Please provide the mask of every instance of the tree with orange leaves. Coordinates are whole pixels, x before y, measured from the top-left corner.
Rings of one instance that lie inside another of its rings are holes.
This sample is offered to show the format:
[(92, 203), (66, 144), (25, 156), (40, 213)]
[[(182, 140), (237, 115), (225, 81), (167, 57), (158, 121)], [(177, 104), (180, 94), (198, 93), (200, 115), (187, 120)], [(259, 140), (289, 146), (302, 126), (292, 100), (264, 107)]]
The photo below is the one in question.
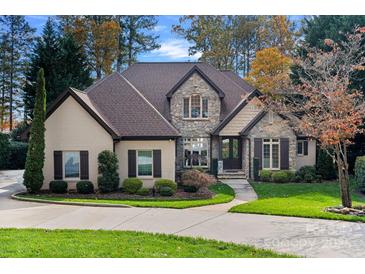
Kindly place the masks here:
[(363, 131), (360, 127), (363, 123), (365, 115), (365, 105), (361, 92), (350, 88), (353, 75), (359, 70), (365, 70), (365, 51), (363, 43), (365, 36), (365, 28), (356, 30), (353, 34), (349, 34), (345, 42), (336, 43), (329, 39), (323, 40), (329, 50), (324, 51), (304, 45), (303, 46), (307, 56), (295, 59), (295, 64), (300, 67), (299, 84), (294, 85), (284, 94), (272, 96), (268, 95), (263, 97), (268, 107), (288, 117), (288, 121), (298, 132), (317, 139), (322, 147), (332, 158), (337, 165), (341, 193), (342, 205), (350, 208), (352, 204), (349, 188), (348, 159), (348, 146), (356, 134)]

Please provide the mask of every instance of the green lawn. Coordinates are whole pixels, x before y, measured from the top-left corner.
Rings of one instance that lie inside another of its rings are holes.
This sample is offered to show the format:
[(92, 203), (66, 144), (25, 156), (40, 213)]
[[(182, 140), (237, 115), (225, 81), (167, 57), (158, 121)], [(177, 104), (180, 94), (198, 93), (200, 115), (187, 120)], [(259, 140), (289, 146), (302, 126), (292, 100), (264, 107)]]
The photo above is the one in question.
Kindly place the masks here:
[(0, 229), (0, 258), (18, 257), (25, 258), (31, 257), (44, 258), (93, 258), (97, 257), (114, 258), (139, 258), (144, 257), (167, 258), (174, 258), (178, 257), (187, 258), (195, 257), (200, 258), (230, 258), (240, 257), (244, 258), (271, 257), (290, 257), (289, 255), (281, 254), (266, 250), (258, 249), (248, 246), (201, 239), (137, 232), (77, 230), (52, 230), (30, 229)]
[(172, 208), (182, 209), (184, 208), (195, 207), (207, 205), (217, 204), (230, 202), (235, 197), (234, 190), (226, 184), (216, 184), (209, 187), (209, 189), (215, 193), (214, 197), (210, 199), (190, 200), (148, 200), (144, 199), (138, 200), (121, 200), (99, 199), (82, 199), (70, 198), (52, 197), (48, 197), (44, 195), (34, 195), (28, 194), (18, 195), (21, 197), (44, 200), (52, 201), (73, 202), (83, 203), (84, 202), (100, 203), (109, 204), (121, 204), (133, 206), (138, 207), (149, 207)]
[[(251, 184), (260, 198), (258, 200), (236, 206), (230, 209), (230, 212), (243, 213), (252, 213), (274, 215), (295, 216), (300, 217), (317, 218), (338, 220), (355, 221), (365, 222), (365, 217), (359, 217), (325, 212), (324, 209), (330, 206), (336, 206), (341, 204), (339, 186), (337, 182), (328, 182), (324, 183), (315, 184), (293, 183), (285, 184), (263, 183), (253, 183)], [(352, 196), (354, 205), (365, 203), (365, 199), (357, 194), (353, 193)]]

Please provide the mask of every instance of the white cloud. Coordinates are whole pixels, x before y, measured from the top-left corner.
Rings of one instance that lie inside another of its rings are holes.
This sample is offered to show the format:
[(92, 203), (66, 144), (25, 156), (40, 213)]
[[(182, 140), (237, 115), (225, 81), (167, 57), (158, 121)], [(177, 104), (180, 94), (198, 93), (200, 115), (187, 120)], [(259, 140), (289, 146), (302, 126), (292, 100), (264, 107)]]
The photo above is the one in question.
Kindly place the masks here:
[(169, 28), (165, 25), (157, 25), (154, 27), (154, 31), (157, 32), (162, 32), (167, 30)]
[(189, 58), (193, 59), (197, 59), (202, 56), (200, 52), (192, 56), (189, 56), (189, 54), (188, 50), (191, 45), (190, 43), (183, 39), (170, 39), (161, 43), (161, 45), (160, 49), (159, 49), (152, 51), (152, 55), (174, 59)]

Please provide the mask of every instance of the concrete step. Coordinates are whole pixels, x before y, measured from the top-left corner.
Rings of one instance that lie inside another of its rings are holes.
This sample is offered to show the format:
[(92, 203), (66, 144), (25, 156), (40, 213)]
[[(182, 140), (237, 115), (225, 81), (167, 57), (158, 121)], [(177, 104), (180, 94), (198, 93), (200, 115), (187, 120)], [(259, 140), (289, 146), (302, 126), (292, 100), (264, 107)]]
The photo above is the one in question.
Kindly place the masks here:
[(242, 171), (234, 171), (230, 172), (224, 172), (217, 175), (218, 179), (247, 179), (247, 178), (246, 174)]

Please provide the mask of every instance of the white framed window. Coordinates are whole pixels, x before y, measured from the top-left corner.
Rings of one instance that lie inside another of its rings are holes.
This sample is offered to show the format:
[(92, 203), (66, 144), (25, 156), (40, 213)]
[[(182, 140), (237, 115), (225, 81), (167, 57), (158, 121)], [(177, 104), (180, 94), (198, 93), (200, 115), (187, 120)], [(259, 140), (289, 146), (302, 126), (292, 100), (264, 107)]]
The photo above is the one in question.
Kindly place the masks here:
[(79, 180), (80, 178), (80, 152), (78, 151), (64, 151), (63, 154), (63, 159), (64, 179), (67, 180)]
[(208, 118), (208, 98), (201, 97), (201, 96), (197, 94), (194, 94), (189, 97), (184, 98), (183, 101), (183, 117), (186, 118), (195, 119)]
[(308, 141), (306, 140), (298, 140), (297, 143), (297, 155), (300, 156), (304, 156), (308, 155)]
[(209, 147), (209, 138), (184, 138), (183, 140), (184, 152), (184, 167), (208, 167)]
[(137, 164), (137, 176), (140, 177), (152, 177), (153, 175), (153, 151), (151, 150), (138, 150), (137, 153), (137, 160), (136, 158)]
[(275, 138), (271, 138), (273, 139), (264, 139), (263, 142), (263, 169), (277, 170), (280, 169), (280, 143), (279, 139)]

